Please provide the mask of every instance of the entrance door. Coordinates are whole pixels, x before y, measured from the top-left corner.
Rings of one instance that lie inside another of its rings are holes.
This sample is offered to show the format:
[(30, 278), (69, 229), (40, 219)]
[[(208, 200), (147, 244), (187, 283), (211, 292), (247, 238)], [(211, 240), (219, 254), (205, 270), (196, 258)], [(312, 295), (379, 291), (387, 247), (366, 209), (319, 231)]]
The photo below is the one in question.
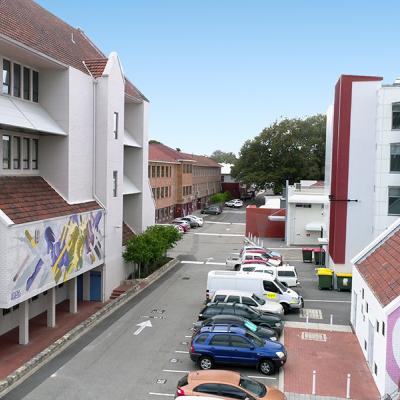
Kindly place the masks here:
[(368, 363), (371, 370), (373, 369), (373, 361), (374, 343), (374, 333), (375, 331), (372, 323), (369, 320), (368, 337)]
[(93, 301), (101, 301), (102, 286), (101, 283), (101, 272), (99, 271), (90, 271), (90, 300)]

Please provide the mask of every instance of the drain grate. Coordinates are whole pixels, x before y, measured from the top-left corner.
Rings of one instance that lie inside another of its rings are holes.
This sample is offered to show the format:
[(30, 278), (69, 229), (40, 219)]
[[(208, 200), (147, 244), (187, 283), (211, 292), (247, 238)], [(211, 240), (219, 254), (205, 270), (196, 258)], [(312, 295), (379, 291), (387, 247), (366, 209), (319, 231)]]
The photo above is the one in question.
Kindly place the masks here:
[(183, 279), (181, 280), (188, 280), (191, 278), (187, 276), (185, 276), (181, 278)]
[(314, 332), (302, 332), (301, 335), (301, 339), (304, 340), (309, 340), (314, 341), (325, 342), (327, 341), (327, 337), (326, 334), (322, 333)]

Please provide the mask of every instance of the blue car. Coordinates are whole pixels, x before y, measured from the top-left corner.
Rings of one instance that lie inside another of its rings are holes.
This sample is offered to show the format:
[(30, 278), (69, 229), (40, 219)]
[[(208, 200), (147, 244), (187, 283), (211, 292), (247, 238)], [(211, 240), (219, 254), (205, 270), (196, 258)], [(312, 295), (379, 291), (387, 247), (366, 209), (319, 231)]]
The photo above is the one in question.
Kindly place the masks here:
[(260, 372), (266, 375), (272, 374), (282, 366), (286, 362), (287, 354), (285, 347), (281, 343), (262, 339), (245, 329), (227, 324), (227, 325), (204, 326), (192, 340), (190, 351), (190, 356), (193, 362), (197, 362), (200, 368), (204, 370), (211, 369), (216, 364), (230, 364), (254, 367), (258, 368)]

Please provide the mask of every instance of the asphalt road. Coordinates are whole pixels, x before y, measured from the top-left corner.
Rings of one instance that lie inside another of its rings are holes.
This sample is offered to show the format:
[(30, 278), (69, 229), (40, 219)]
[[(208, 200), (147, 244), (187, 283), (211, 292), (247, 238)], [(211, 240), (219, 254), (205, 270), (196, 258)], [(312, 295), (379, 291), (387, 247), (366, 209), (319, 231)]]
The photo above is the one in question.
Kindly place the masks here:
[[(192, 326), (205, 298), (207, 272), (214, 269), (226, 269), (224, 263), (226, 256), (239, 252), (244, 240), (244, 211), (228, 210), (219, 216), (206, 216), (204, 227), (189, 232), (171, 253), (183, 262), (154, 285), (144, 291), (81, 338), (7, 395), (3, 399), (55, 400), (79, 398), (101, 400), (174, 398), (177, 380), (188, 371), (196, 369), (188, 354)], [(322, 317), (322, 321), (310, 317), (310, 322), (328, 322), (330, 314), (334, 314), (334, 323), (347, 323), (350, 309), (349, 294), (317, 290), (312, 265), (297, 262), (296, 266), (303, 281), (301, 291), (306, 301), (306, 309), (312, 309), (311, 316)], [(239, 371), (259, 379), (266, 384), (278, 386), (278, 375), (266, 377), (255, 370), (234, 368)], [(306, 321), (298, 312), (287, 316), (289, 320)], [(139, 331), (141, 322), (150, 321), (152, 326)]]

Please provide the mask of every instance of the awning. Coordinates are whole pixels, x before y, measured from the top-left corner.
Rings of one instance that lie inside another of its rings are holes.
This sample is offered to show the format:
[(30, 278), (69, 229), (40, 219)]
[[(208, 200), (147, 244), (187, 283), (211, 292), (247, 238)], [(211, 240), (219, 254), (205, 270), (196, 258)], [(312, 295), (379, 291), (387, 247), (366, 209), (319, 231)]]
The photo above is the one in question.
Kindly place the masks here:
[(296, 194), (289, 197), (288, 198), (288, 202), (291, 203), (320, 204), (327, 204), (329, 203), (329, 199), (327, 195), (319, 194), (320, 195), (314, 194)]
[(123, 195), (134, 194), (141, 193), (141, 192), (131, 180), (125, 175), (124, 174), (123, 189)]
[(40, 132), (61, 135), (67, 135), (40, 104), (28, 101), (24, 101), (20, 99), (9, 96), (0, 96), (0, 125), (4, 125), (9, 126), (27, 129)]
[(311, 222), (306, 224), (305, 229), (307, 231), (321, 231), (322, 228), (325, 228), (325, 224), (318, 222)]

